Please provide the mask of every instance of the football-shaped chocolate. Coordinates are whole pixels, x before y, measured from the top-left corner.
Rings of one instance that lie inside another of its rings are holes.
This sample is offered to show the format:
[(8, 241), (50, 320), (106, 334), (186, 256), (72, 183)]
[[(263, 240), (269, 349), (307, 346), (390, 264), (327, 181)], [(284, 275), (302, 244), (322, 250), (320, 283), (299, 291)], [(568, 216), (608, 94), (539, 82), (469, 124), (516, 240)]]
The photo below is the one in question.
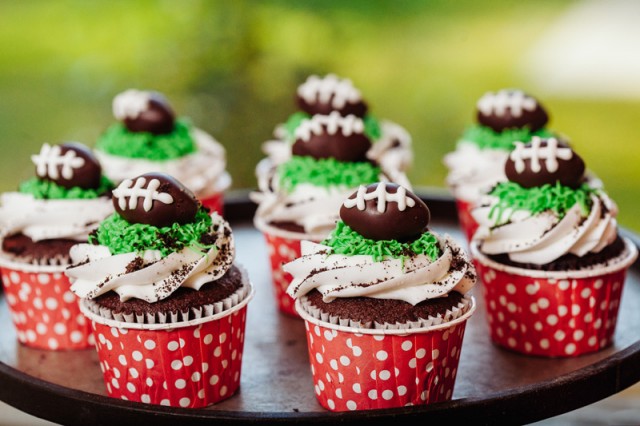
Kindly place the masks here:
[(543, 128), (548, 121), (548, 116), (546, 111), (535, 98), (519, 90), (509, 89), (505, 89), (497, 92), (488, 92), (477, 102), (477, 119), (480, 124), (487, 126), (498, 132), (511, 128), (519, 128), (528, 127), (532, 132)]
[(159, 93), (148, 91), (140, 91), (131, 89), (120, 94), (115, 97), (113, 103), (113, 112), (116, 119), (122, 121), (128, 130), (132, 132), (147, 132), (155, 134), (166, 134), (173, 131), (175, 123), (175, 115), (171, 107), (165, 97)]
[(396, 240), (402, 242), (412, 241), (420, 237), (426, 230), (430, 220), (430, 213), (425, 203), (411, 192), (396, 184), (380, 182), (361, 187), (346, 200), (340, 210), (340, 217), (350, 228), (366, 238), (376, 240)]
[(342, 117), (339, 113), (334, 111), (329, 115), (315, 115), (311, 119), (303, 121), (295, 131), (295, 141), (292, 147), (292, 154), (299, 156), (310, 156), (316, 159), (332, 158), (344, 162), (361, 162), (368, 161), (366, 155), (371, 146), (371, 142), (364, 132), (364, 124), (361, 119), (352, 115)]
[(79, 187), (83, 189), (95, 189), (100, 186), (102, 170), (100, 165), (97, 159), (89, 148), (79, 143), (72, 142), (52, 146), (48, 144), (44, 144), (41, 149), (40, 153), (31, 157), (33, 162), (36, 166), (36, 174), (39, 179), (53, 182), (65, 188), (69, 189), (75, 187)]
[(298, 88), (296, 96), (296, 102), (299, 108), (311, 115), (321, 114), (322, 115), (327, 115), (336, 110), (340, 115), (345, 116), (350, 114), (359, 117), (364, 117), (367, 111), (367, 105), (362, 99), (360, 92), (355, 88), (350, 80), (346, 79), (341, 79), (331, 73), (323, 78), (316, 76), (311, 76), (301, 85)]
[(535, 136), (530, 143), (516, 142), (516, 148), (512, 151), (505, 164), (505, 173), (508, 179), (526, 188), (538, 187), (547, 184), (555, 185), (559, 181), (561, 185), (576, 188), (582, 183), (585, 170), (585, 162), (570, 147), (554, 138), (544, 139)]
[(199, 207), (199, 203), (193, 193), (183, 185), (172, 177), (163, 173), (152, 172), (144, 174), (132, 179), (125, 180), (114, 190), (112, 199), (116, 212), (130, 223), (146, 224), (161, 227), (171, 226), (175, 223), (182, 224), (193, 222)]

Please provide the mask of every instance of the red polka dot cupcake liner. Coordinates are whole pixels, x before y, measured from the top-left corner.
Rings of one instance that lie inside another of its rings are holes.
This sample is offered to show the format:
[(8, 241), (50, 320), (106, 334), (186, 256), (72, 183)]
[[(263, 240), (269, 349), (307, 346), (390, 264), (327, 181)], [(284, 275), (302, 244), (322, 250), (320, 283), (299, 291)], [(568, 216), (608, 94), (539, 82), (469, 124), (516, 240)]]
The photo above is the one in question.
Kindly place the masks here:
[(476, 243), (471, 244), (478, 274), (483, 283), (483, 289), (491, 337), (495, 343), (508, 349), (525, 354), (547, 357), (573, 357), (600, 350), (612, 344), (627, 269), (637, 258), (637, 248), (625, 238), (627, 248), (621, 257), (600, 268), (571, 271), (552, 272), (529, 270), (503, 265), (493, 261), (479, 252)]
[(223, 312), (209, 317), (177, 323), (157, 324), (138, 324), (106, 319), (92, 312), (83, 301), (81, 307), (85, 315), (90, 318), (96, 340), (96, 347), (107, 393), (110, 397), (150, 404), (189, 408), (205, 407), (230, 397), (239, 389), (244, 345), (247, 305), (253, 295), (252, 289), (248, 296), (238, 304)]
[(201, 198), (200, 200), (203, 206), (207, 208), (212, 212), (216, 212), (220, 215), (223, 216), (224, 193), (220, 192), (214, 194), (207, 197)]
[(465, 201), (461, 199), (456, 199), (456, 204), (458, 215), (459, 223), (461, 228), (463, 232), (467, 238), (467, 241), (471, 241), (472, 238), (479, 226), (471, 214), (471, 212), (476, 205), (473, 202)]
[(272, 277), (274, 292), (278, 308), (281, 312), (291, 316), (298, 317), (294, 307), (295, 303), (294, 299), (285, 292), (292, 280), (292, 276), (282, 269), (282, 265), (291, 261), (301, 256), (301, 240), (291, 239), (281, 237), (266, 233), (264, 235), (266, 239), (272, 273)]
[(0, 261), (2, 280), (6, 299), (17, 334), (19, 342), (30, 347), (49, 350), (73, 350), (90, 348), (94, 342), (90, 325), (80, 310), (77, 297), (70, 291), (70, 282), (64, 274), (65, 266), (45, 266), (21, 264), (3, 259)]
[(298, 318), (300, 318), (295, 308), (295, 299), (288, 295), (286, 291), (293, 278), (291, 275), (283, 270), (282, 265), (292, 261), (301, 256), (301, 241), (306, 240), (318, 242), (322, 241), (323, 237), (316, 235), (312, 235), (308, 236), (304, 234), (280, 230), (271, 226), (266, 225), (262, 220), (256, 219), (255, 224), (258, 229), (263, 232), (267, 246), (272, 274), (272, 279), (275, 299), (279, 310), (284, 314)]
[(427, 404), (448, 400), (452, 398), (466, 323), (475, 310), (475, 300), (471, 299), (471, 307), (465, 314), (454, 320), (441, 324), (423, 328), (398, 330), (362, 329), (342, 326), (322, 321), (312, 316), (304, 310), (300, 301), (295, 302), (297, 310), (305, 322), (314, 391), (319, 402), (324, 408), (333, 411), (346, 411), (378, 409)]

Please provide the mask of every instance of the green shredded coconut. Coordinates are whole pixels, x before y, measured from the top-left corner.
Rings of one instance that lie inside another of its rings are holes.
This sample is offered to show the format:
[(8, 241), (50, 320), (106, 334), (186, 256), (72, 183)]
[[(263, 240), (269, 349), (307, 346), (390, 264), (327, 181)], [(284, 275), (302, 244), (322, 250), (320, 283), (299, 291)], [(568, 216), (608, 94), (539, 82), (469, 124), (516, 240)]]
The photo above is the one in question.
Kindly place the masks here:
[(95, 148), (111, 155), (130, 158), (137, 158), (158, 161), (180, 158), (197, 150), (196, 144), (191, 135), (192, 125), (185, 119), (177, 119), (172, 133), (157, 135), (147, 132), (131, 132), (121, 123), (116, 123), (109, 127), (99, 138)]
[(278, 172), (280, 179), (280, 186), (285, 192), (290, 192), (298, 185), (302, 183), (307, 183), (322, 187), (337, 186), (345, 186), (354, 188), (360, 185), (367, 185), (378, 181), (381, 172), (379, 167), (373, 165), (367, 162), (341, 162), (331, 158), (317, 160), (309, 156), (293, 156), (290, 160), (278, 166)]
[(555, 134), (545, 128), (532, 132), (527, 128), (520, 128), (506, 129), (501, 132), (496, 132), (489, 127), (480, 125), (475, 125), (466, 129), (459, 143), (466, 142), (472, 142), (484, 149), (497, 149), (510, 151), (515, 147), (514, 142), (518, 141), (527, 143), (535, 136), (546, 138), (555, 136)]
[[(558, 182), (554, 185), (546, 184), (540, 187), (524, 188), (515, 182), (501, 182), (489, 194), (499, 199), (498, 203), (493, 206), (489, 214), (489, 218), (494, 219), (496, 224), (506, 223), (514, 211), (521, 210), (530, 211), (533, 215), (549, 210), (553, 211), (560, 219), (578, 202), (583, 217), (588, 216), (592, 204), (590, 195), (598, 191), (585, 184), (576, 189), (564, 186)], [(504, 217), (506, 212), (511, 212), (508, 216)]]
[(209, 233), (213, 221), (205, 209), (200, 208), (193, 222), (181, 225), (176, 223), (169, 227), (159, 228), (153, 225), (141, 224), (132, 224), (128, 222), (117, 213), (112, 214), (103, 221), (95, 232), (89, 236), (89, 243), (107, 246), (113, 255), (134, 252), (141, 253), (147, 250), (159, 250), (163, 257), (187, 247), (194, 247), (205, 252), (213, 246), (202, 244), (201, 239), (204, 234)]
[[(289, 141), (295, 141), (295, 131), (303, 121), (312, 118), (309, 114), (301, 111), (297, 111), (291, 115), (284, 124), (284, 127)], [(373, 141), (378, 140), (381, 136), (381, 130), (379, 122), (374, 116), (368, 114), (363, 118), (364, 128), (364, 132), (367, 137)]]
[(410, 243), (402, 243), (395, 240), (377, 240), (367, 239), (352, 229), (342, 221), (338, 221), (335, 229), (326, 240), (324, 240), (321, 244), (331, 247), (332, 254), (340, 254), (348, 256), (361, 255), (367, 255), (372, 256), (373, 260), (378, 262), (386, 258), (393, 258), (400, 259), (404, 262), (405, 258), (410, 256), (423, 254), (428, 256), (432, 261), (441, 256), (441, 250), (437, 238), (430, 232), (425, 232), (416, 240)]
[(85, 189), (78, 187), (66, 188), (51, 181), (44, 180), (34, 177), (20, 184), (19, 188), (19, 192), (33, 195), (37, 199), (94, 199), (103, 195), (114, 188), (114, 184), (106, 177), (102, 175), (99, 187), (95, 189)]

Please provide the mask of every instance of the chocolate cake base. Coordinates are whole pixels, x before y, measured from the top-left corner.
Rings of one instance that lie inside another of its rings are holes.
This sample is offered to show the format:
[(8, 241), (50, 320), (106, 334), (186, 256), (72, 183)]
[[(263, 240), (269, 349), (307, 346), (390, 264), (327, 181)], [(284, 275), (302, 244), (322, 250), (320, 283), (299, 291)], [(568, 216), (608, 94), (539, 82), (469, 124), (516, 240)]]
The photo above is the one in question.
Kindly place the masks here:
[(305, 233), (304, 227), (294, 222), (290, 221), (272, 221), (268, 224), (276, 228), (292, 232), (301, 233)]
[(550, 263), (541, 265), (529, 263), (521, 263), (510, 260), (508, 254), (490, 255), (486, 255), (492, 260), (501, 264), (526, 269), (548, 271), (562, 271), (588, 269), (597, 265), (605, 265), (611, 260), (622, 254), (625, 248), (625, 243), (619, 235), (612, 244), (606, 247), (600, 253), (589, 253), (582, 257), (571, 254), (565, 255)]
[(29, 263), (46, 264), (53, 260), (56, 263), (69, 263), (69, 251), (72, 246), (79, 243), (79, 241), (68, 239), (54, 239), (34, 241), (29, 237), (21, 233), (4, 238), (2, 245), (2, 250), (6, 253), (10, 254), (22, 261)]
[(115, 291), (110, 291), (94, 299), (93, 302), (115, 314), (129, 314), (140, 315), (177, 312), (181, 312), (206, 305), (213, 304), (229, 297), (243, 285), (242, 272), (233, 264), (225, 275), (219, 279), (206, 284), (198, 290), (180, 287), (168, 297), (152, 304), (140, 299), (133, 298), (124, 302), (120, 301), (120, 297)]
[(306, 295), (309, 302), (314, 306), (329, 315), (362, 323), (373, 322), (391, 324), (413, 322), (431, 317), (445, 316), (446, 311), (458, 306), (464, 297), (458, 292), (450, 292), (448, 296), (424, 301), (414, 306), (409, 303), (398, 300), (379, 299), (363, 297), (343, 298), (337, 298), (329, 303), (323, 302), (321, 293), (314, 289)]

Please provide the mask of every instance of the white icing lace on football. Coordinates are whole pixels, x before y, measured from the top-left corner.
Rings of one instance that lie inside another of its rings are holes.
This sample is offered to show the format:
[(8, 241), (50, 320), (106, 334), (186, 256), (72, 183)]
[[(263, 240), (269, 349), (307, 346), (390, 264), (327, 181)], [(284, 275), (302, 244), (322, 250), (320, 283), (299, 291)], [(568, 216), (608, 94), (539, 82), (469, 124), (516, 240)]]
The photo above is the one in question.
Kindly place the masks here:
[(515, 142), (515, 148), (510, 155), (511, 160), (514, 161), (514, 166), (517, 173), (523, 173), (525, 170), (525, 160), (529, 158), (531, 171), (537, 173), (541, 171), (541, 160), (544, 160), (546, 169), (548, 172), (552, 173), (558, 170), (558, 159), (569, 160), (573, 157), (573, 151), (567, 147), (559, 147), (558, 142), (556, 138), (548, 138), (546, 147), (541, 145), (542, 139), (534, 136), (531, 141), (531, 145), (527, 147), (524, 142)]
[(485, 115), (494, 114), (498, 116), (503, 116), (509, 108), (512, 117), (521, 117), (523, 110), (534, 111), (536, 107), (537, 103), (535, 99), (518, 90), (517, 91), (509, 90), (501, 90), (496, 93), (490, 92), (483, 95), (479, 100), (476, 107)]
[[(68, 150), (63, 156), (61, 153), (61, 147), (57, 145), (51, 146), (45, 143), (42, 147), (40, 153), (31, 157), (32, 161), (36, 166), (36, 172), (39, 177), (48, 177), (52, 179), (58, 179), (61, 174), (64, 179), (69, 180), (73, 178), (74, 173), (74, 169), (84, 166), (85, 162), (83, 158), (77, 156), (76, 152), (72, 150)], [(60, 165), (60, 175), (58, 170)]]
[(358, 189), (355, 199), (346, 199), (343, 204), (347, 208), (353, 208), (355, 205), (359, 211), (364, 211), (366, 207), (366, 201), (371, 200), (377, 200), (377, 208), (378, 212), (383, 213), (386, 211), (386, 206), (388, 202), (397, 202), (399, 211), (404, 211), (407, 206), (411, 207), (415, 206), (415, 201), (406, 195), (406, 188), (399, 186), (396, 193), (391, 193), (387, 192), (385, 183), (379, 182), (374, 192), (367, 193), (367, 188), (361, 185)]
[(127, 118), (134, 119), (138, 117), (143, 111), (147, 110), (150, 97), (150, 93), (146, 91), (131, 89), (117, 95), (113, 101), (113, 111), (114, 117), (118, 120), (123, 120)]
[[(173, 203), (173, 199), (171, 195), (167, 193), (157, 191), (161, 184), (158, 179), (152, 179), (145, 189), (146, 178), (138, 177), (134, 184), (132, 180), (128, 179), (122, 182), (113, 192), (113, 196), (117, 198), (120, 209), (127, 209), (132, 210), (137, 208), (139, 198), (143, 198), (143, 208), (146, 212), (150, 211), (153, 205), (153, 201), (157, 200), (165, 204), (169, 204)], [(129, 199), (128, 206), (126, 200), (127, 196)]]
[(361, 100), (361, 94), (359, 90), (355, 88), (350, 80), (346, 79), (341, 79), (332, 73), (322, 78), (314, 75), (309, 77), (306, 82), (299, 86), (297, 90), (299, 96), (303, 98), (308, 103), (313, 103), (317, 100), (322, 103), (326, 103), (330, 101), (333, 108), (343, 108), (347, 102), (351, 103), (355, 103)]
[(315, 115), (310, 119), (304, 120), (295, 131), (295, 138), (300, 139), (306, 142), (314, 135), (320, 135), (325, 132), (330, 135), (335, 135), (340, 131), (343, 135), (348, 137), (353, 134), (362, 134), (364, 131), (364, 124), (361, 119), (353, 115), (349, 115), (342, 117), (336, 110), (328, 115)]

